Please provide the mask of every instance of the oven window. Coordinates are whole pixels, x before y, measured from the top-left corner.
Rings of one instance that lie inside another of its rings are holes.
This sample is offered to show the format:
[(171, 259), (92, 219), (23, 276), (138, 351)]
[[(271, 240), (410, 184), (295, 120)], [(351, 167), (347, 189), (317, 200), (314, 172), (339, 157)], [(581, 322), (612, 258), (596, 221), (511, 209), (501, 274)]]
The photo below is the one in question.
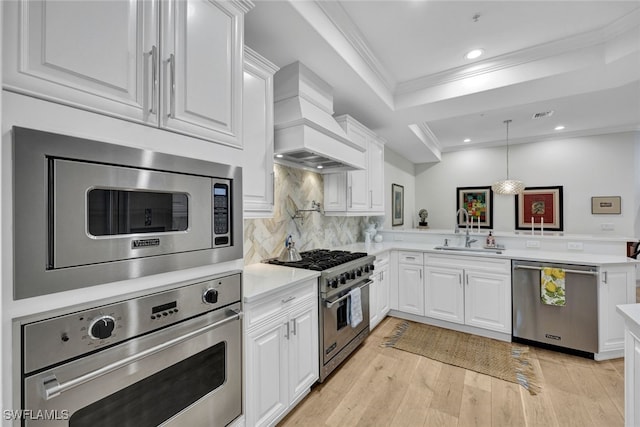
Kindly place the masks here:
[(211, 347), (109, 396), (75, 412), (69, 420), (69, 427), (155, 427), (183, 410), (210, 392), (224, 384), (226, 377), (226, 343), (222, 342)]
[(121, 235), (137, 233), (154, 233), (174, 231), (185, 231), (188, 227), (188, 197), (186, 193), (175, 193), (123, 190), (101, 189), (94, 189), (88, 192), (88, 232), (94, 236)]

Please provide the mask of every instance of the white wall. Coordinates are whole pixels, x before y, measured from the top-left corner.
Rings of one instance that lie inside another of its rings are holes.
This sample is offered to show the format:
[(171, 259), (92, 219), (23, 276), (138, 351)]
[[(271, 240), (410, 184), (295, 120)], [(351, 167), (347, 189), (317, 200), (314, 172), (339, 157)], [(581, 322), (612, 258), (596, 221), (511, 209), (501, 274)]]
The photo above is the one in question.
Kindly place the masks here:
[[(411, 162), (389, 149), (385, 147), (385, 214), (384, 229), (388, 230), (406, 228), (414, 228), (417, 224), (417, 213), (415, 199), (415, 190), (416, 186), (414, 174), (414, 166)], [(398, 184), (404, 186), (404, 224), (400, 226), (392, 227), (392, 217), (391, 213), (392, 207), (392, 184)]]
[[(634, 236), (638, 214), (637, 191), (635, 181), (639, 179), (636, 171), (638, 160), (639, 131), (566, 139), (562, 139), (510, 146), (510, 177), (523, 180), (527, 187), (563, 185), (564, 198), (564, 231), (568, 233), (597, 235)], [(492, 148), (444, 153), (440, 163), (417, 165), (415, 181), (416, 193), (416, 205), (428, 209), (430, 228), (452, 229), (455, 223), (456, 187), (475, 186), (490, 186), (493, 182), (506, 177), (506, 162), (505, 147)], [(515, 197), (494, 195), (494, 229), (500, 231), (513, 231), (515, 227)], [(622, 196), (622, 215), (591, 215), (591, 196)], [(614, 223), (614, 231), (601, 231), (601, 223)]]

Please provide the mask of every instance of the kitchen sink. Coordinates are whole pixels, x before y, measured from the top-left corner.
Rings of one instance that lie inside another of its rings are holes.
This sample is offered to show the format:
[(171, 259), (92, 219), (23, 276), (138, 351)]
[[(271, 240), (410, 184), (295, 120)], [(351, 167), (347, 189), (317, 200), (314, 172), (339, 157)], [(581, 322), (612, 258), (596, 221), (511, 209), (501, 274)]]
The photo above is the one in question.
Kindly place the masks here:
[(503, 250), (502, 248), (484, 248), (472, 247), (466, 248), (468, 247), (448, 246), (437, 246), (433, 249), (438, 250), (448, 251), (461, 252), (486, 253), (490, 253), (501, 254)]

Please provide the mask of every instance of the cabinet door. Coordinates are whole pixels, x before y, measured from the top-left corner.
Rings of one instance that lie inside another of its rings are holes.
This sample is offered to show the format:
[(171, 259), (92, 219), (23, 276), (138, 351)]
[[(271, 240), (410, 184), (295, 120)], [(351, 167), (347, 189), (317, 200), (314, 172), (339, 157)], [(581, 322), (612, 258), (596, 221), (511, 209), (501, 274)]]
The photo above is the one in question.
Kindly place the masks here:
[(371, 277), (372, 282), (369, 286), (369, 327), (370, 331), (374, 329), (380, 321), (379, 312), (379, 295), (380, 277), (379, 273), (372, 276)]
[(511, 333), (511, 281), (508, 275), (486, 273), (467, 270), (465, 280), (466, 284), (465, 295), (465, 323), (469, 325), (505, 333)]
[(439, 319), (461, 324), (464, 324), (464, 305), (463, 270), (433, 267), (425, 267), (425, 316)]
[(383, 266), (379, 271), (378, 294), (378, 301), (379, 321), (383, 320), (386, 316), (390, 310), (390, 290), (389, 269), (388, 265)]
[(154, 120), (156, 114), (151, 112), (152, 92), (152, 72), (158, 72), (151, 60), (158, 57), (151, 54), (152, 46), (158, 47), (158, 15), (157, 2), (142, 0), (98, 1), (89, 2), (49, 0), (3, 1), (4, 12), (3, 23), (3, 86), (11, 90), (108, 115), (139, 121)]
[(398, 278), (398, 297), (399, 311), (419, 315), (424, 315), (424, 298), (423, 275), (423, 267), (409, 264), (400, 264)]
[(352, 171), (348, 172), (348, 195), (347, 193), (348, 204), (347, 209), (350, 211), (369, 211), (369, 201), (368, 180), (367, 169), (364, 170)]
[(338, 172), (340, 173), (325, 174), (323, 175), (324, 185), (324, 208), (325, 212), (344, 212), (347, 208), (347, 198), (346, 194), (347, 188), (347, 172)]
[(274, 144), (273, 115), (273, 75), (278, 68), (246, 47), (245, 54), (243, 97), (243, 118), (244, 172), (243, 187), (244, 209), (245, 217), (268, 217), (273, 215), (274, 191), (274, 171), (273, 166)]
[(602, 271), (600, 276), (598, 304), (599, 342), (599, 352), (614, 350), (619, 350), (624, 348), (624, 320), (616, 311), (616, 305), (635, 303), (635, 276), (633, 267), (623, 267), (621, 268), (609, 267)]
[(288, 342), (286, 336), (286, 319), (279, 318), (255, 331), (248, 334), (247, 341), (247, 362), (246, 371), (247, 377), (246, 381), (247, 405), (246, 409), (247, 425), (257, 426), (268, 425), (286, 411), (289, 405), (288, 358)]
[(371, 212), (384, 214), (384, 202), (385, 198), (384, 183), (384, 145), (373, 139), (369, 142), (367, 155), (368, 159), (369, 200), (369, 208)]
[(160, 125), (168, 129), (230, 145), (241, 147), (241, 102), (243, 78), (243, 14), (228, 2), (221, 2), (209, 0), (170, 0), (162, 3), (163, 9), (161, 56), (162, 97), (161, 110), (162, 116)]
[(289, 322), (290, 326), (289, 333), (289, 392), (289, 404), (293, 403), (301, 397), (319, 377), (318, 332), (318, 308), (316, 299), (312, 299), (292, 312)]

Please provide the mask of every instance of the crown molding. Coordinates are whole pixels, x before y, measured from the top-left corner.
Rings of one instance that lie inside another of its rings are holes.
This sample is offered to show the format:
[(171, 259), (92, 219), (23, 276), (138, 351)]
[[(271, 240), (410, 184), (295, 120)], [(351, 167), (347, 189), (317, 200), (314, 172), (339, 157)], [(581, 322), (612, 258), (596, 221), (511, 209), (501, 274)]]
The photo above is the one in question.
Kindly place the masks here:
[(508, 69), (524, 64), (548, 58), (577, 50), (604, 44), (635, 28), (640, 27), (640, 8), (604, 27), (592, 31), (534, 46), (517, 51), (476, 62), (472, 64), (454, 68), (408, 81), (399, 83), (396, 88), (396, 95), (401, 95), (486, 74)]
[(429, 151), (439, 160), (441, 160), (442, 146), (436, 136), (426, 123), (422, 123), (414, 124), (409, 125), (409, 128)]

